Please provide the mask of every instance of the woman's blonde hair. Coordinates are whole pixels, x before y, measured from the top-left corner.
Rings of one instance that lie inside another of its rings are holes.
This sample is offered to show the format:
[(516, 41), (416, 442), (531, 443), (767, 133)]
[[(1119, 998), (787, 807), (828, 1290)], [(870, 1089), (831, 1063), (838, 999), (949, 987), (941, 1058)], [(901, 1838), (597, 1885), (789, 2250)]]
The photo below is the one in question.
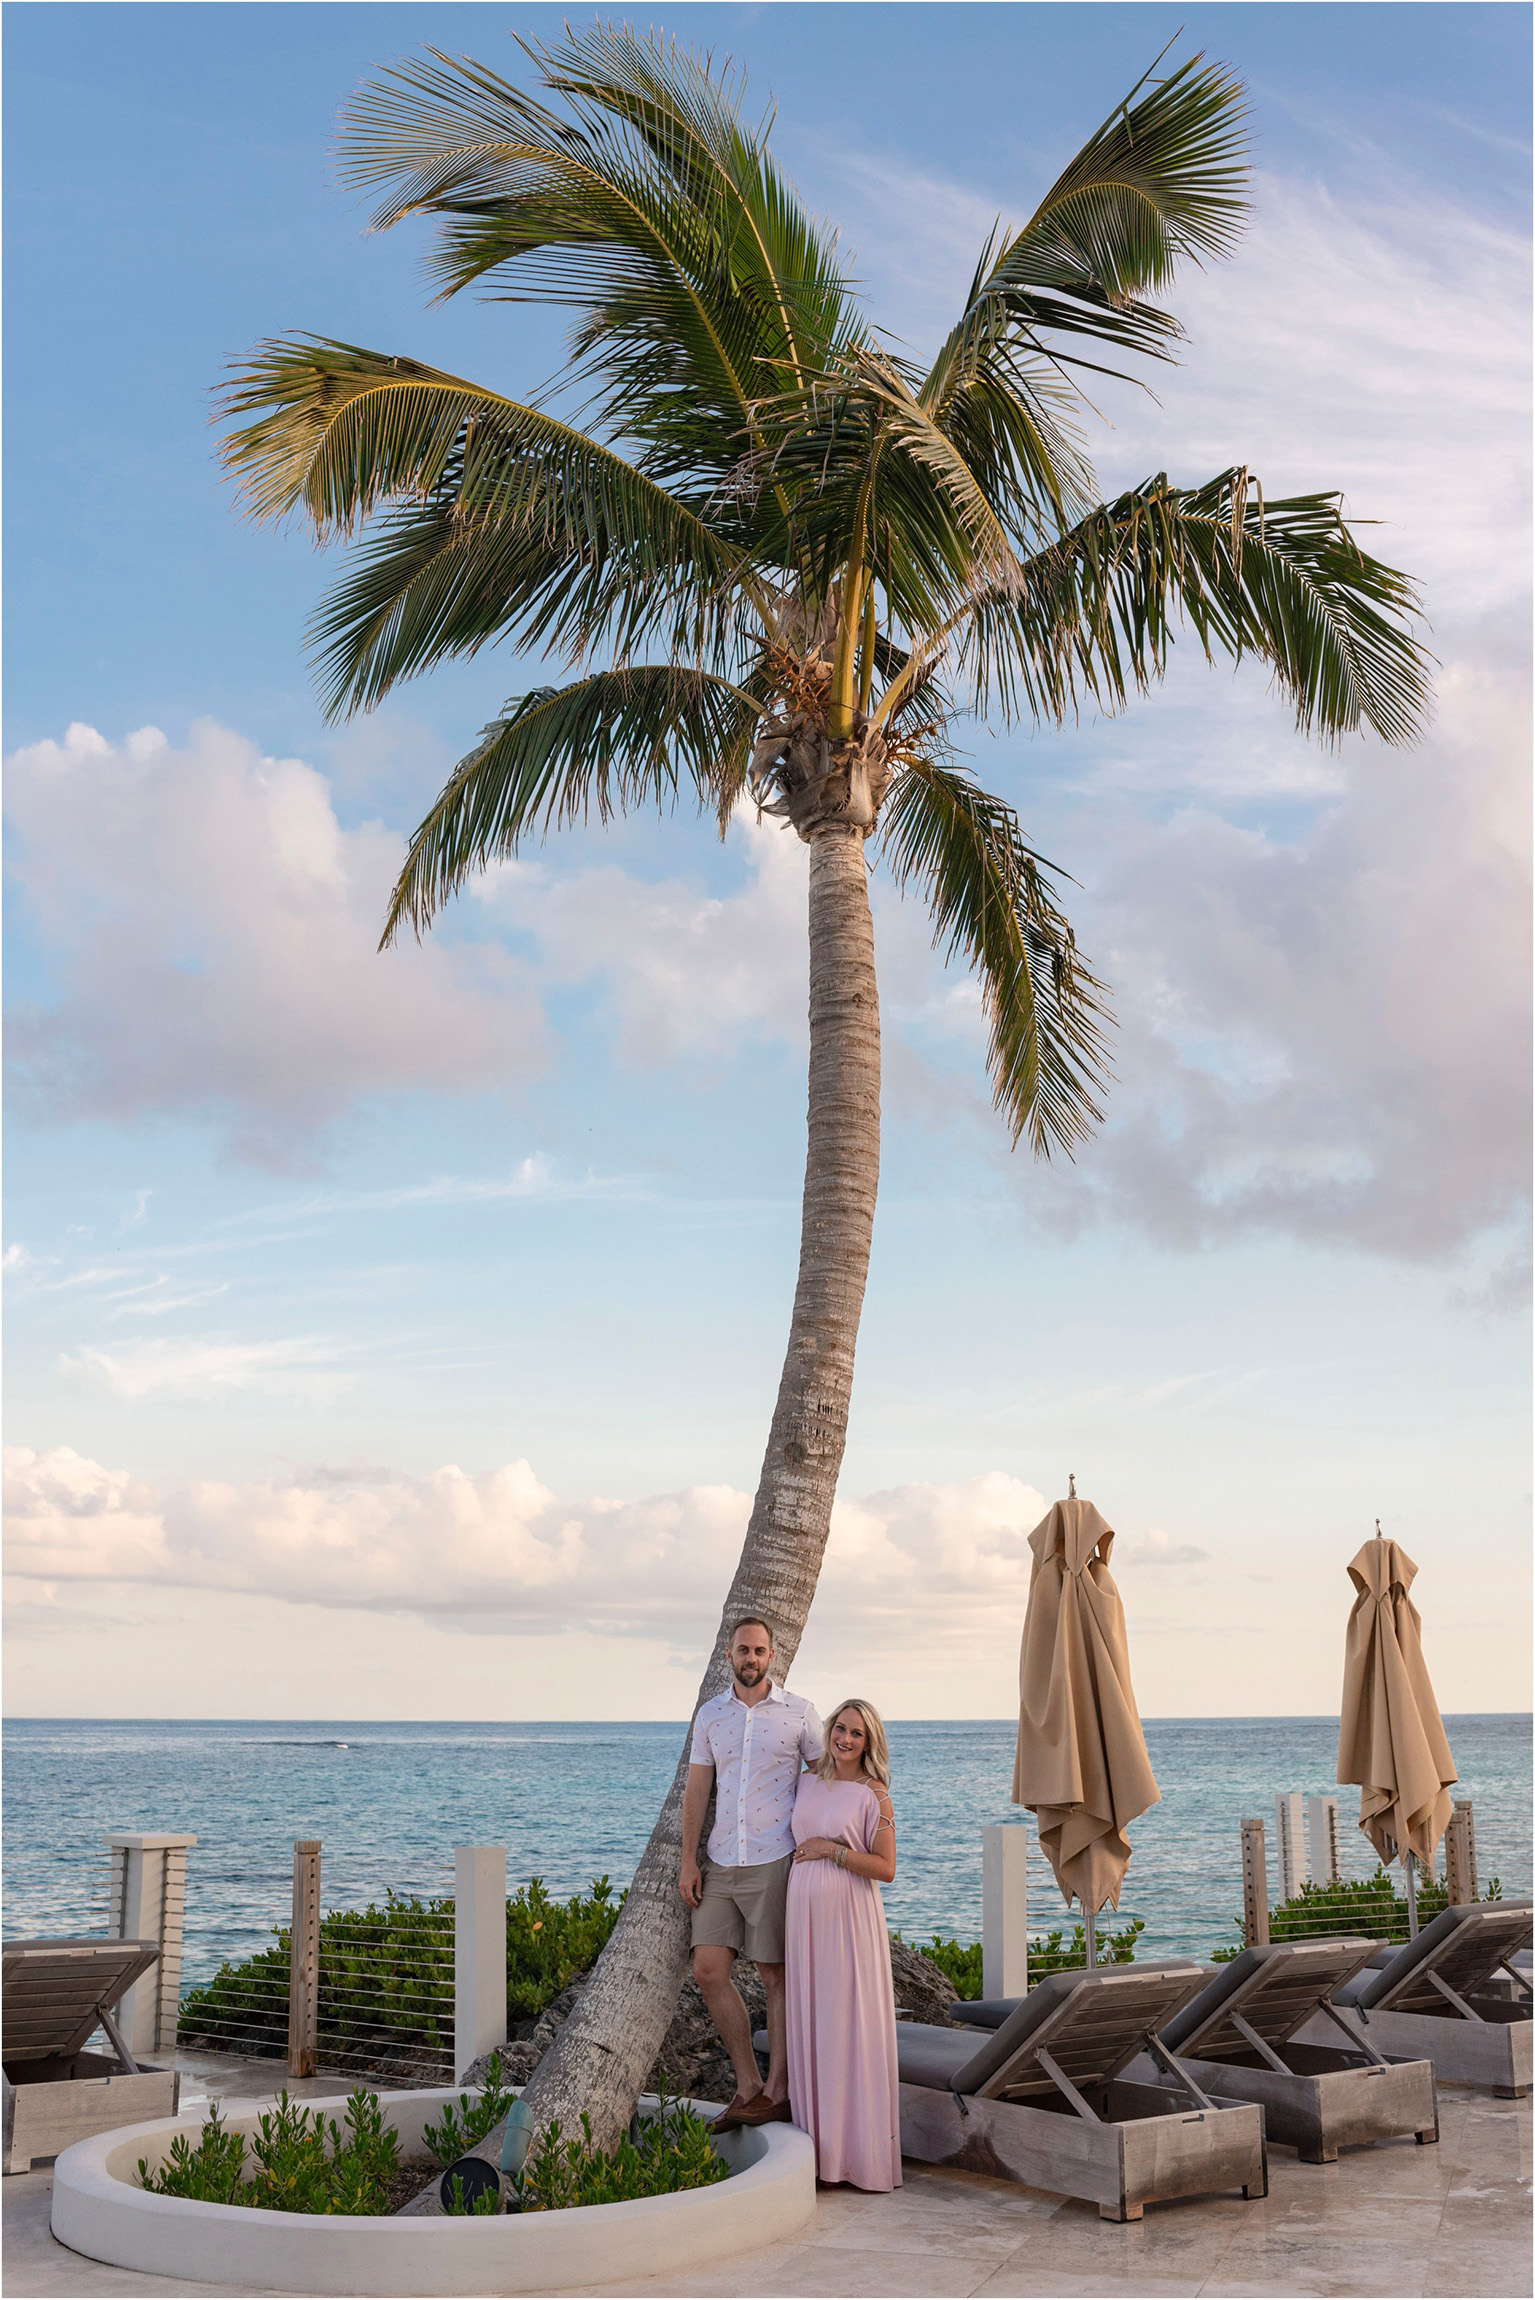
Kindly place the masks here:
[(888, 1788), (890, 1777), (889, 1751), (885, 1730), (878, 1711), (867, 1701), (857, 1697), (850, 1697), (842, 1701), (827, 1715), (825, 1752), (812, 1769), (821, 1780), (830, 1782), (837, 1778), (836, 1766), (831, 1747), (831, 1734), (839, 1717), (848, 1709), (858, 1711), (864, 1725), (866, 1741), (861, 1763), (862, 1771), (872, 1780)]

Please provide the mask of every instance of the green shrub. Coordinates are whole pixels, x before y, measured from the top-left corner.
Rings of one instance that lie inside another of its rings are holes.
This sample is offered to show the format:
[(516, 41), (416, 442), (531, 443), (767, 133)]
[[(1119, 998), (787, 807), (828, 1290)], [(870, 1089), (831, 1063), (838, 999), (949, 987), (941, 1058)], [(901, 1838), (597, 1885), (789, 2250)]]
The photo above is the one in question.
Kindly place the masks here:
[(625, 1896), (604, 1876), (595, 1880), (589, 1892), (561, 1903), (550, 1898), (541, 1879), (533, 1877), (526, 1888), (507, 1901), (508, 2020), (513, 2023), (535, 2018), (575, 1979), (587, 1972), (596, 1962), (615, 1925)]
[(590, 2120), (583, 2111), (581, 2140), (566, 2140), (557, 2121), (548, 2125), (530, 2154), (516, 2188), (523, 2211), (570, 2209), (686, 2190), (714, 2184), (728, 2177), (728, 2167), (714, 2151), (708, 2126), (682, 2103), (662, 2097), (656, 2116), (632, 2126), (630, 2132), (611, 2153), (592, 2146)]
[(384, 2122), (377, 2096), (358, 2089), (351, 2094), (346, 2109), (346, 2130), (281, 2095), (276, 2109), (262, 2115), (251, 2148), (257, 2166), (253, 2179), (244, 2181), (245, 2140), (224, 2130), (218, 2103), (213, 2104), (195, 2150), (181, 2134), (172, 2143), (167, 2162), (153, 2175), (142, 2158), (138, 2167), (140, 2184), (150, 2192), (238, 2206), (293, 2213), (350, 2215), (381, 2214), (388, 2210), (390, 2185), (400, 2168), (397, 2135)]
[[(962, 2000), (976, 2001), (983, 1996), (982, 1951), (980, 1943), (965, 1943), (935, 1934), (921, 1950), (950, 1980)], [(1031, 1938), (1027, 1955), (1030, 1985), (1056, 1971), (1086, 1967), (1085, 1931), (1079, 1924), (1068, 1937), (1062, 1927), (1040, 1938)], [(1100, 1925), (1095, 1946), (1098, 1964), (1134, 1962), (1135, 1946), (1145, 1928), (1144, 1920), (1135, 1917), (1118, 1929)]]
[(186, 2136), (179, 2133), (172, 2141), (168, 2158), (152, 2176), (144, 2158), (138, 2161), (139, 2184), (155, 2194), (221, 2203), (237, 2203), (244, 2167), (245, 2137), (225, 2131), (219, 2103), (212, 2105), (195, 2150)]
[[(453, 2043), (453, 1899), (389, 1894), (361, 1911), (330, 1910), (321, 1918), (318, 1993), (318, 2048), (321, 2061), (381, 2055), (398, 2046), (450, 2055)], [(624, 1896), (601, 1876), (586, 1894), (555, 1902), (537, 1877), (507, 1902), (507, 2006), (509, 2023), (534, 2019), (571, 1982), (594, 1964), (615, 1924)], [(178, 2040), (217, 2049), (278, 2056), (286, 2052), (289, 1992), (289, 1929), (274, 1928), (273, 1945), (236, 1964), (225, 1964), (209, 1982), (188, 1992), (179, 2010)]]
[[(1399, 1943), (1409, 1938), (1408, 1902), (1391, 1872), (1379, 1865), (1368, 1878), (1325, 1883), (1305, 1883), (1297, 1894), (1271, 1907), (1269, 1914), (1270, 1937), (1273, 1942), (1330, 1935), (1355, 1936)], [(1420, 1876), (1417, 1901), (1420, 1924), (1426, 1924), (1448, 1904), (1447, 1883), (1441, 1876)], [(1215, 1963), (1232, 1961), (1245, 1947), (1245, 1927), (1241, 1919), (1232, 1919), (1237, 1941), (1212, 1952)], [(1497, 1877), (1489, 1879), (1481, 1897), (1492, 1902), (1501, 1899), (1501, 1883)]]
[(516, 2095), (502, 2086), (500, 2055), (495, 2053), (488, 2063), (484, 2088), (478, 2101), (471, 2100), (469, 2093), (460, 2093), (458, 2110), (447, 2104), (440, 2124), (426, 2124), (423, 2135), (427, 2149), (445, 2169), (473, 2149), (502, 2120)]

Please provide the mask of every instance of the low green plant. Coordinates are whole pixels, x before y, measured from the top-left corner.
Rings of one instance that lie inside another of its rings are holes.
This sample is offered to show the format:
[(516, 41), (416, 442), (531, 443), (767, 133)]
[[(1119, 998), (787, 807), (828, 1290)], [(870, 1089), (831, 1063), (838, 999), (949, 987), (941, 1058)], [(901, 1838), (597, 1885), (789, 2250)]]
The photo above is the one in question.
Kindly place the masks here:
[(713, 2184), (728, 2177), (728, 2167), (714, 2150), (707, 2125), (683, 2103), (662, 2097), (655, 2116), (635, 2124), (612, 2152), (593, 2146), (589, 2116), (581, 2114), (582, 2139), (565, 2139), (559, 2122), (552, 2122), (541, 2135), (514, 2186), (522, 2211), (562, 2210), (688, 2190)]
[[(983, 1996), (982, 1949), (980, 1943), (967, 1943), (935, 1934), (921, 1952), (947, 1975), (962, 2000), (976, 2001)], [(1057, 1971), (1086, 1966), (1085, 1930), (1079, 1925), (1068, 1935), (1063, 1927), (1029, 1941), (1028, 1970), (1031, 1984)], [(1145, 1920), (1133, 1917), (1122, 1928), (1099, 1927), (1096, 1943), (1096, 1961), (1100, 1964), (1133, 1962), (1137, 1942), (1145, 1929)]]
[(187, 2136), (180, 2133), (172, 2140), (168, 2157), (152, 2176), (144, 2157), (137, 2162), (140, 2187), (161, 2195), (227, 2204), (238, 2203), (245, 2161), (245, 2137), (228, 2132), (223, 2125), (220, 2105), (214, 2102), (206, 2118), (195, 2150)]
[(495, 2216), (503, 2210), (501, 2198), (497, 2189), (487, 2188), (479, 2191), (472, 2201), (466, 2201), (462, 2177), (454, 2174), (444, 2206), (447, 2216)]
[(516, 2095), (502, 2085), (500, 2055), (493, 2054), (488, 2064), (483, 2092), (477, 2102), (466, 2092), (460, 2094), (458, 2110), (448, 2103), (438, 2124), (427, 2123), (422, 2134), (427, 2149), (445, 2169), (476, 2146), (504, 2118)]
[(167, 2161), (152, 2175), (144, 2158), (138, 2164), (140, 2185), (155, 2193), (250, 2208), (319, 2215), (374, 2215), (388, 2211), (390, 2186), (400, 2168), (397, 2135), (385, 2123), (377, 2096), (358, 2088), (348, 2098), (345, 2129), (291, 2100), (284, 2089), (274, 2110), (262, 2114), (251, 2147), (256, 2173), (245, 2181), (245, 2138), (225, 2131), (218, 2103), (212, 2105), (195, 2150), (180, 2134), (173, 2140)]
[[(1409, 1906), (1392, 1873), (1379, 1864), (1367, 1878), (1320, 1883), (1308, 1882), (1295, 1894), (1269, 1909), (1269, 1929), (1272, 1942), (1336, 1935), (1361, 1937), (1401, 1944), (1409, 1937)], [(1448, 1904), (1447, 1882), (1442, 1876), (1421, 1876), (1416, 1894), (1420, 1924), (1426, 1924)], [(1246, 1938), (1242, 1919), (1232, 1919), (1237, 1941), (1213, 1951), (1213, 1962), (1229, 1962), (1242, 1953)], [(1501, 1900), (1501, 1881), (1495, 1877), (1489, 1879), (1480, 1897), (1485, 1901)]]

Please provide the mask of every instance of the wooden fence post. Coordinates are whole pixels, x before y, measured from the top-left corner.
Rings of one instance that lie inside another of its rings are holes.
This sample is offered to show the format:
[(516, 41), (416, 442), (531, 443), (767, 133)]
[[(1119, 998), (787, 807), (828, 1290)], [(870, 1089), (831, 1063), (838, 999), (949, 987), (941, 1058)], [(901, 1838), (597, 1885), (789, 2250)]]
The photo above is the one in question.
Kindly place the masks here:
[(1456, 1800), (1445, 1838), (1446, 1856), (1446, 1880), (1449, 1903), (1462, 1906), (1476, 1901), (1478, 1894), (1472, 1801)]
[(316, 2073), (321, 1854), (321, 1840), (294, 1840), (292, 1922), (290, 1940), (290, 1978), (288, 2068), (294, 2078), (312, 2076)]
[(1240, 1825), (1245, 1940), (1248, 1947), (1268, 1945), (1270, 1940), (1264, 1823), (1260, 1818), (1243, 1818)]

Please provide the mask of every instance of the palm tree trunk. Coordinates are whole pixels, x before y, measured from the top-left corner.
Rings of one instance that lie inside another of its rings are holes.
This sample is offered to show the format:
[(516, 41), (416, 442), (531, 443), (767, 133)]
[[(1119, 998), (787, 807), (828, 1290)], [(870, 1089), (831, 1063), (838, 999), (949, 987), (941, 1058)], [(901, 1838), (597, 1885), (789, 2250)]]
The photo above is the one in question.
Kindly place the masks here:
[[(810, 841), (808, 1139), (799, 1270), (787, 1352), (753, 1513), (698, 1701), (714, 1697), (728, 1682), (723, 1630), (734, 1618), (759, 1610), (773, 1629), (781, 1679), (794, 1659), (816, 1587), (845, 1445), (858, 1329), (866, 1282), (879, 1169), (880, 1041), (872, 927), (862, 833), (832, 822), (817, 829)], [(688, 1758), (686, 1746), (619, 1919), (584, 1995), (525, 2089), (541, 2127), (556, 2119), (570, 2132), (585, 2108), (598, 2143), (611, 2146), (624, 2126), (673, 2016), (687, 1964), (690, 1920), (677, 1891), (681, 1808)]]

